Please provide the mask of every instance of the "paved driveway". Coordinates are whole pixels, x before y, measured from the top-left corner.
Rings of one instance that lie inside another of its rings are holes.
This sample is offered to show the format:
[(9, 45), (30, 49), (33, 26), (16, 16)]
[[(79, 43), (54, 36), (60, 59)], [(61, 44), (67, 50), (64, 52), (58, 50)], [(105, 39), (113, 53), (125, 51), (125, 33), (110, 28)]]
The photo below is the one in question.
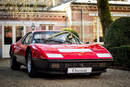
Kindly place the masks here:
[(126, 71), (113, 69), (107, 69), (107, 72), (102, 74), (101, 76), (97, 77), (80, 76), (66, 76), (44, 75), (40, 75), (36, 78), (32, 78), (28, 77), (26, 70), (26, 68), (22, 67), (23, 68), (19, 71), (14, 71), (9, 68), (9, 60), (7, 59), (5, 60), (0, 60), (0, 87), (130, 87), (130, 71)]

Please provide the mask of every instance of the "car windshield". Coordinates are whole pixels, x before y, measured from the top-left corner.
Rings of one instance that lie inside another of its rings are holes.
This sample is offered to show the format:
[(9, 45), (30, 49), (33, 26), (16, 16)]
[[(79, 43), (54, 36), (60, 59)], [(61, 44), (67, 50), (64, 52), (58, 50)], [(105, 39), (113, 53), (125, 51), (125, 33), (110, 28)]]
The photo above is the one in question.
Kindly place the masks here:
[(34, 34), (34, 41), (32, 42), (37, 43), (50, 44), (79, 44), (83, 43), (79, 40), (80, 39), (71, 33), (67, 32), (61, 32), (63, 33), (55, 34), (57, 33), (50, 34), (44, 33)]
[(60, 33), (60, 31), (46, 31), (42, 32), (35, 32), (33, 36), (33, 43), (44, 43), (44, 41), (48, 39), (50, 37), (57, 34), (58, 33)]

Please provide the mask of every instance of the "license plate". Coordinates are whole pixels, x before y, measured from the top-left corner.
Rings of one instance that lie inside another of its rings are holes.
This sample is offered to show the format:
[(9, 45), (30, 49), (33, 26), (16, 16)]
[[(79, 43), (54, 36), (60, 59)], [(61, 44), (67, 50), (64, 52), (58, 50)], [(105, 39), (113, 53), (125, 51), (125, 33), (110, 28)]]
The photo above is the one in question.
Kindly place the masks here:
[(68, 69), (67, 73), (71, 73), (69, 74), (74, 73), (91, 73), (92, 71), (92, 67), (87, 67), (83, 68), (68, 68)]

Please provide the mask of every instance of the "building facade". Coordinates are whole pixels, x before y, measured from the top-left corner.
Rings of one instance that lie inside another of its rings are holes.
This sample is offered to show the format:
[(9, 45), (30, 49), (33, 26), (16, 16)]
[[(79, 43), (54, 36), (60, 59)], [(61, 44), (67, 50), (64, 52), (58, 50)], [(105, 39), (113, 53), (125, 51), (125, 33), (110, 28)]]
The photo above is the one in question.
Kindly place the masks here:
[[(103, 36), (102, 29), (99, 17), (98, 16), (98, 11), (97, 4), (96, 0), (77, 0), (63, 4), (60, 5), (52, 8), (51, 10), (55, 11), (58, 10), (63, 11), (67, 11), (65, 12), (69, 14), (68, 15), (69, 23), (68, 23), (71, 28), (77, 31), (78, 32), (79, 32), (80, 37), (83, 42), (98, 42), (98, 43), (103, 41), (102, 38)], [(111, 14), (113, 18), (113, 20), (114, 20), (120, 17), (126, 17), (130, 16), (129, 13), (130, 15), (130, 4), (129, 2), (124, 0), (120, 1), (119, 0), (117, 1), (109, 1)]]
[[(9, 56), (9, 52), (10, 46), (13, 42), (14, 43), (19, 40), (22, 36), (26, 34), (27, 32), (32, 31), (32, 27), (35, 27), (36, 30), (59, 30), (63, 28), (71, 28), (78, 32), (79, 35), (81, 40), (84, 42), (98, 43), (102, 43), (102, 37), (103, 37), (101, 24), (99, 19), (98, 14), (97, 2), (94, 0), (74, 0), (67, 2), (57, 5), (52, 8), (48, 10), (45, 9), (46, 5), (40, 3), (40, 2), (36, 4), (31, 2), (20, 4), (22, 3), (15, 3), (17, 4), (11, 3), (1, 3), (0, 6), (0, 56), (4, 58), (8, 58)], [(112, 16), (114, 20), (120, 17), (123, 17), (130, 16), (130, 3), (126, 1), (110, 1), (110, 8)]]
[(32, 27), (35, 27), (35, 30), (58, 30), (62, 28), (67, 27), (67, 21), (66, 17), (67, 15), (65, 11), (46, 11), (45, 5), (41, 2), (40, 1), (36, 3), (34, 2), (30, 2), (26, 0), (18, 0), (18, 2), (14, 2), (17, 0), (12, 0), (12, 2), (7, 2), (10, 0), (3, 1), (5, 2), (0, 1), (0, 57), (7, 58), (9, 58), (9, 54), (10, 46), (11, 44), (16, 42), (17, 41), (28, 32), (31, 31), (32, 31)]

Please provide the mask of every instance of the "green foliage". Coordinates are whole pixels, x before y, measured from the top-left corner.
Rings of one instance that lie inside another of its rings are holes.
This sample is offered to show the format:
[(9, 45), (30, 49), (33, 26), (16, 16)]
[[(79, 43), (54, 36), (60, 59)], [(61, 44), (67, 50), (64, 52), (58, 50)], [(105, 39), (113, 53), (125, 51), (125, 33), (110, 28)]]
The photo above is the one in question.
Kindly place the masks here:
[(116, 66), (126, 67), (130, 67), (130, 57), (129, 59), (130, 55), (130, 45), (123, 45), (119, 47), (114, 47), (109, 49), (110, 53), (111, 52), (114, 59), (114, 61), (113, 65)]
[(72, 33), (78, 37), (79, 39), (79, 37), (78, 33), (74, 30), (73, 30), (70, 28), (64, 28), (61, 30), (71, 32)]
[(105, 41), (104, 42), (106, 47), (108, 48), (113, 47), (119, 47), (123, 45), (130, 45), (130, 17), (123, 17), (116, 20), (116, 21), (112, 23), (107, 31), (106, 30)]
[(123, 17), (116, 20), (116, 21), (112, 23), (107, 31), (106, 30), (105, 40), (104, 42), (106, 47), (107, 47), (112, 54), (112, 55), (114, 58), (114, 65), (118, 66), (129, 67), (130, 67), (130, 17)]

